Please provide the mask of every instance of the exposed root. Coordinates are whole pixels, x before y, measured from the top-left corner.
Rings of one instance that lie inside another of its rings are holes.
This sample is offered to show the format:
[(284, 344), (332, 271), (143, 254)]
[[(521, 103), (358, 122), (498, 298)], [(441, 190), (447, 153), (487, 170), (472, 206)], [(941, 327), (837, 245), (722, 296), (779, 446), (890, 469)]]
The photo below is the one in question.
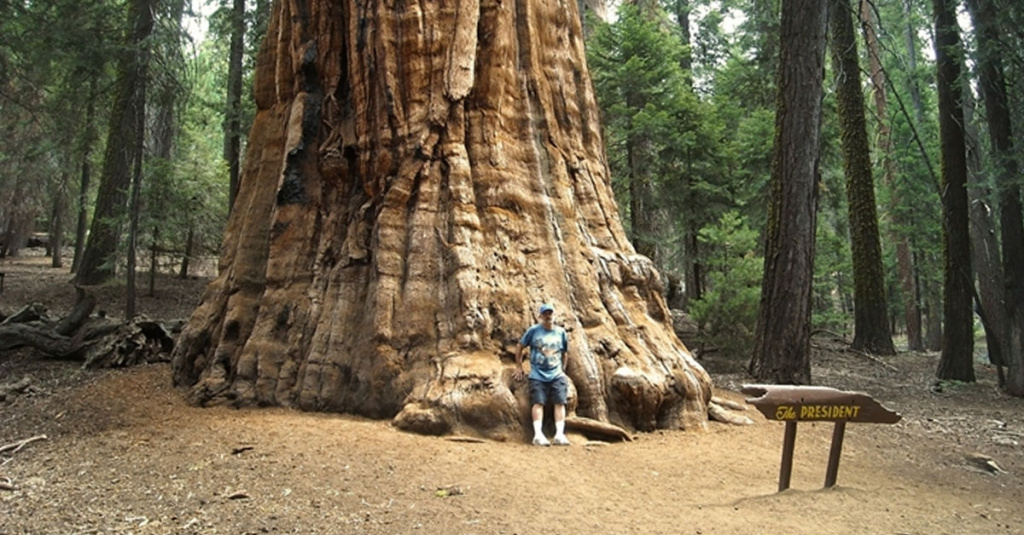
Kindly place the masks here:
[(483, 439), (474, 437), (462, 436), (450, 436), (445, 439), (452, 442), (465, 443), (483, 443), (487, 442)]
[(708, 413), (710, 418), (717, 421), (734, 425), (752, 425), (753, 421), (746, 416), (734, 413), (720, 405), (714, 401), (713, 401), (708, 404)]
[(633, 441), (632, 436), (624, 429), (618, 426), (583, 417), (575, 416), (568, 416), (565, 421), (567, 429), (577, 431), (585, 435), (589, 438), (593, 435), (606, 439), (626, 441)]
[(36, 349), (49, 358), (84, 361), (84, 367), (106, 367), (127, 366), (145, 362), (166, 360), (174, 344), (174, 327), (140, 318), (127, 323), (92, 315), (96, 302), (95, 298), (82, 288), (76, 288), (78, 295), (77, 301), (69, 315), (62, 319), (51, 318), (40, 304), (32, 304), (0, 323), (0, 352), (27, 346)]
[(748, 408), (745, 404), (737, 402), (716, 396), (711, 397), (711, 402), (722, 407), (738, 411), (744, 411)]

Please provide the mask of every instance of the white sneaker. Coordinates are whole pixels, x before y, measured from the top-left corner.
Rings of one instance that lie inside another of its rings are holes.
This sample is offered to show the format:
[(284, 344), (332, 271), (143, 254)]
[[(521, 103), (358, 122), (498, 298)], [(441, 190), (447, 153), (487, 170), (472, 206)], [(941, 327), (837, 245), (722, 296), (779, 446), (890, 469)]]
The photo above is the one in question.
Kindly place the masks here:
[(532, 440), (533, 445), (542, 446), (550, 446), (551, 444), (546, 437), (540, 435), (534, 437), (533, 442)]
[(565, 435), (560, 435), (553, 436), (553, 442), (555, 445), (566, 446), (570, 445), (570, 442)]

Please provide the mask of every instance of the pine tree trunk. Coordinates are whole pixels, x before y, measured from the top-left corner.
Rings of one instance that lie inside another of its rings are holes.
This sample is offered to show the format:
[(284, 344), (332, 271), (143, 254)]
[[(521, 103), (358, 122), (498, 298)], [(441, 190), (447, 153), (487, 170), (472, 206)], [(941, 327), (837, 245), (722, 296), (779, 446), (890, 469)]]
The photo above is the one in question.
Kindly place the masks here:
[(378, 2), (307, 0), (275, 3), (267, 39), (257, 61), (256, 115), (242, 171), (241, 188), (227, 226), (219, 272), (179, 340), (172, 360), (176, 384), (190, 386), (190, 399), (197, 403), (270, 404), (394, 419), (399, 428), (426, 433), (475, 432), (498, 439), (519, 436), (529, 417), (525, 384), (512, 381), (515, 349), (540, 302), (554, 302), (570, 337), (571, 412), (639, 430), (703, 426), (710, 393), (710, 379), (673, 334), (658, 275), (649, 260), (634, 253), (624, 232), (613, 199), (575, 3), (533, 0), (504, 3), (471, 0), (397, 8)]
[(227, 106), (225, 123), (224, 158), (228, 164), (229, 174), (229, 210), (233, 207), (238, 192), (240, 176), (241, 140), (241, 113), (243, 76), (242, 67), (244, 52), (244, 38), (246, 29), (245, 16), (245, 0), (233, 0), (233, 5), (230, 15), (230, 23), (231, 35), (229, 51), (229, 66), (227, 90)]
[(896, 354), (888, 324), (888, 312), (878, 228), (871, 155), (868, 139), (857, 46), (849, 0), (832, 0), (829, 10), (833, 72), (837, 78), (836, 96), (846, 183), (853, 269), (855, 326), (852, 348), (876, 354), (889, 355)]
[(91, 179), (91, 170), (90, 161), (95, 133), (95, 90), (96, 82), (95, 78), (90, 78), (89, 88), (81, 154), (81, 166), (80, 183), (78, 199), (78, 213), (75, 238), (75, 248), (71, 269), (72, 273), (77, 273), (85, 246), (88, 224), (88, 195)]
[(154, 226), (152, 235), (153, 239), (150, 249), (150, 262), (148, 282), (148, 290), (147, 295), (151, 297), (155, 296), (155, 289), (156, 275), (158, 271), (158, 247), (159, 227)]
[(765, 267), (754, 351), (749, 370), (756, 379), (777, 383), (811, 384), (810, 353), (811, 300), (816, 222), (816, 195), (820, 138), (822, 88), (828, 3), (817, 0), (795, 0), (783, 4), (782, 13), (777, 106), (768, 224), (765, 249)]
[[(134, 113), (134, 130), (132, 134), (139, 144), (133, 155), (132, 164), (132, 175), (129, 203), (129, 226), (127, 256), (127, 267), (125, 320), (131, 321), (135, 318), (136, 298), (136, 272), (138, 241), (140, 229), (142, 176), (144, 151), (144, 141), (146, 134), (146, 110), (148, 77), (149, 43), (144, 39), (138, 42), (139, 46), (135, 53), (137, 58), (137, 81), (135, 85), (134, 103), (131, 107)], [(139, 25), (148, 25), (151, 34), (154, 24), (155, 7), (159, 0), (139, 0), (141, 4)]]
[(195, 245), (194, 247), (195, 235), (194, 226), (190, 226), (186, 234), (185, 249), (182, 259), (179, 272), (179, 278), (184, 279), (188, 277), (190, 265), (190, 261), (193, 256)]
[[(683, 242), (685, 293), (683, 291), (683, 309), (688, 309), (689, 302), (703, 299), (703, 276), (698, 235), (701, 225), (693, 218), (684, 218), (685, 226)], [(693, 85), (691, 41), (690, 20), (692, 10), (691, 5), (691, 0), (674, 0), (672, 6), (681, 43), (685, 46), (680, 57), (680, 66), (684, 75), (688, 91), (693, 92)], [(697, 202), (693, 187), (690, 185), (686, 187), (691, 204)], [(687, 168), (681, 180), (691, 181), (692, 170)]]
[[(879, 46), (873, 18), (872, 5), (867, 2), (861, 2), (861, 20), (865, 41), (867, 46), (876, 116), (878, 120), (876, 127), (879, 149), (883, 167), (883, 182), (891, 192), (890, 208), (899, 207), (902, 202), (896, 187), (897, 168), (892, 147), (891, 131), (889, 127), (887, 97), (885, 78), (879, 55)], [(914, 278), (914, 269), (909, 240), (905, 233), (898, 231), (904, 225), (893, 209), (889, 209), (889, 238), (895, 244), (897, 272), (903, 303), (903, 315), (907, 336), (908, 350), (919, 351), (924, 348), (921, 326), (921, 315), (917, 290)]]
[(76, 276), (76, 282), (85, 285), (98, 284), (112, 278), (115, 272), (115, 257), (120, 239), (120, 233), (126, 214), (127, 200), (131, 183), (134, 162), (143, 149), (143, 139), (137, 135), (137, 116), (143, 112), (139, 107), (145, 103), (139, 100), (140, 86), (145, 83), (145, 54), (142, 45), (151, 34), (154, 26), (153, 13), (149, 0), (131, 0), (130, 5), (130, 23), (133, 29), (129, 33), (128, 43), (118, 67), (118, 75), (115, 84), (115, 95), (96, 206), (88, 238)]
[(686, 286), (684, 294), (686, 306), (683, 309), (687, 308), (689, 303), (703, 298), (703, 274), (702, 265), (700, 261), (700, 253), (698, 231), (696, 222), (691, 222), (691, 226), (685, 233), (684, 238), (684, 252), (686, 260), (685, 271), (685, 282)]
[[(923, 309), (925, 316), (925, 348), (929, 351), (937, 352), (942, 350), (943, 336), (942, 292), (943, 290), (941, 282), (925, 276), (919, 287), (924, 303)], [(925, 260), (930, 264), (937, 259), (929, 258)]]
[(684, 45), (684, 49), (679, 59), (681, 68), (692, 91), (692, 62), (690, 20), (691, 10), (691, 0), (672, 0), (671, 9), (676, 18), (676, 26), (680, 38), (680, 42)]
[(999, 28), (996, 7), (991, 0), (969, 0), (968, 5), (971, 9), (977, 32), (979, 55), (979, 75), (989, 128), (990, 139), (995, 155), (999, 204), (1003, 270), (1005, 285), (1005, 331), (1003, 337), (1002, 355), (1009, 368), (1005, 388), (1008, 393), (1020, 397), (1024, 396), (1024, 283), (1019, 275), (1024, 264), (1024, 223), (1019, 182), (1019, 163), (1015, 155), (1011, 117), (1002, 65), (1002, 52), (998, 47), (1002, 33)]
[[(156, 70), (154, 78), (152, 104), (154, 118), (152, 130), (152, 157), (170, 168), (174, 159), (175, 146), (179, 131), (178, 120), (179, 86), (173, 73)], [(158, 202), (155, 206), (148, 206), (146, 211), (149, 219), (154, 222), (151, 235), (148, 286), (147, 296), (155, 296), (156, 277), (159, 270), (159, 255), (162, 249), (160, 242), (160, 226), (168, 219), (170, 207)], [(182, 21), (185, 6), (183, 0), (162, 0), (167, 8), (168, 16), (160, 28), (170, 33), (170, 45), (177, 45), (182, 32)], [(181, 48), (172, 46), (171, 55)]]
[[(922, 323), (920, 313), (927, 314), (925, 321), (925, 333), (922, 339), (922, 349), (933, 351), (941, 351), (942, 339), (942, 321), (938, 303), (942, 302), (937, 290), (933, 291), (931, 282), (922, 282), (918, 280), (915, 283), (916, 292), (914, 294), (923, 305), (924, 310), (918, 307), (918, 324)], [(917, 28), (911, 23), (913, 11), (911, 0), (903, 0), (904, 17), (907, 22), (904, 33), (907, 52), (908, 72), (917, 72)], [(923, 100), (920, 89), (915, 77), (907, 77), (908, 85), (916, 124), (921, 125), (926, 123)], [(908, 242), (906, 255), (916, 260), (906, 264), (912, 266), (919, 266), (924, 265), (920, 256), (909, 251)], [(919, 270), (914, 268), (914, 276), (917, 280), (921, 276)], [(902, 256), (901, 243), (897, 243), (897, 254)]]
[(68, 187), (70, 180), (68, 171), (62, 171), (60, 178), (53, 200), (53, 209), (51, 215), (51, 229), (48, 246), (52, 250), (51, 267), (55, 268), (59, 268), (63, 267), (62, 249), (64, 237), (64, 223), (67, 204)]
[(954, 3), (949, 0), (933, 0), (935, 18), (937, 78), (942, 167), (944, 290), (943, 313), (944, 321), (942, 350), (937, 375), (939, 379), (973, 382), (975, 378), (973, 366), (973, 341), (972, 282), (968, 223), (969, 219), (966, 182), (966, 160), (961, 92), (959, 78), (963, 61)]
[(1004, 286), (994, 215), (987, 201), (992, 195), (984, 176), (980, 143), (981, 137), (974, 113), (977, 104), (974, 100), (968, 80), (964, 79), (961, 83), (965, 100), (964, 111), (965, 140), (967, 149), (968, 191), (972, 264), (975, 269), (977, 286), (976, 311), (982, 321), (985, 334), (989, 360), (996, 368), (999, 387), (1005, 386), (1004, 364), (1001, 356), (1004, 343), (1002, 338), (1006, 333), (1005, 308), (1003, 294)]
[(657, 232), (657, 227), (654, 222), (656, 217), (656, 208), (653, 201), (654, 193), (650, 178), (642, 162), (646, 159), (642, 141), (630, 140), (627, 144), (627, 156), (629, 163), (630, 223), (633, 246), (638, 253), (649, 258), (657, 263), (658, 243), (656, 238)]

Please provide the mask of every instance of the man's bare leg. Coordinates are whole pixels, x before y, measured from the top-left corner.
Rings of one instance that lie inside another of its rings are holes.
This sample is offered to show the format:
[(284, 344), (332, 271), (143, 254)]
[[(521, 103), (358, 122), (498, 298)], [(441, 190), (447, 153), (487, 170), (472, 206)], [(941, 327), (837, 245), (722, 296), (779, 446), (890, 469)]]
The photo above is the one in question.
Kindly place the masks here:
[[(550, 445), (550, 443), (544, 435), (542, 429), (544, 406), (541, 404), (533, 404), (531, 412), (534, 430), (533, 444), (537, 445), (546, 446)], [(563, 407), (563, 421), (564, 419), (564, 405)]]
[(565, 404), (557, 404), (554, 408), (554, 414), (556, 433), (553, 442), (557, 445), (569, 445), (569, 442), (564, 433), (565, 428), (566, 408)]

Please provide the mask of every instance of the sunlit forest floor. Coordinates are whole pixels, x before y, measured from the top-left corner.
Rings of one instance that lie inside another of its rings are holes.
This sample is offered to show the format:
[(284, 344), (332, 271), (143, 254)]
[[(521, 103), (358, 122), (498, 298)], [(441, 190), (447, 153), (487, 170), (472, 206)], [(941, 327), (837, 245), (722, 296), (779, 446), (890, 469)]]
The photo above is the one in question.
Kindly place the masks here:
[[(522, 443), (469, 443), (403, 433), (384, 422), (339, 415), (301, 413), (283, 409), (196, 408), (188, 406), (170, 383), (169, 365), (160, 363), (119, 370), (82, 371), (73, 363), (46, 361), (24, 349), (0, 354), (0, 385), (32, 376), (32, 390), (0, 403), (0, 534), (139, 533), (482, 533), (848, 534), (1024, 533), (1024, 400), (1004, 397), (997, 389), (994, 370), (978, 356), (976, 384), (935, 384), (936, 354), (902, 352), (894, 357), (870, 357), (851, 351), (834, 339), (814, 338), (813, 374), (816, 384), (866, 392), (904, 416), (896, 425), (849, 424), (836, 488), (822, 490), (833, 425), (802, 423), (798, 429), (791, 490), (776, 493), (783, 427), (747, 410), (755, 425), (740, 427), (711, 422), (706, 431), (668, 431), (637, 435), (633, 442), (600, 444), (575, 435), (569, 448), (535, 448)], [(74, 293), (66, 271), (49, 268), (49, 259), (31, 256), (0, 261), (5, 277), (0, 310), (7, 314), (34, 300), (62, 315), (72, 305)], [(139, 310), (153, 319), (186, 318), (208, 281), (158, 276), (155, 297), (140, 289)], [(709, 358), (702, 362), (713, 375), (720, 396), (742, 401), (738, 386), (749, 381), (735, 363)], [(123, 288), (113, 285), (99, 289), (102, 306), (112, 315), (120, 315)], [(989, 457), (1003, 471), (993, 471), (970, 459), (979, 454)], [(4, 446), (46, 435), (17, 449)]]

